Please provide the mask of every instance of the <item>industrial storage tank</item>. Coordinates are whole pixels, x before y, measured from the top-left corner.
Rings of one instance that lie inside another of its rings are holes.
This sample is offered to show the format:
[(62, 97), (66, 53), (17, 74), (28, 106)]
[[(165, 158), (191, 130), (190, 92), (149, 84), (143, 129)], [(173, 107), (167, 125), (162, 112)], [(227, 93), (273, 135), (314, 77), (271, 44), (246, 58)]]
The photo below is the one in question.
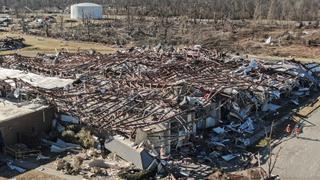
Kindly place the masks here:
[(97, 4), (91, 3), (82, 3), (78, 4), (75, 4), (71, 6), (71, 19), (101, 19), (103, 16), (103, 10), (102, 6)]

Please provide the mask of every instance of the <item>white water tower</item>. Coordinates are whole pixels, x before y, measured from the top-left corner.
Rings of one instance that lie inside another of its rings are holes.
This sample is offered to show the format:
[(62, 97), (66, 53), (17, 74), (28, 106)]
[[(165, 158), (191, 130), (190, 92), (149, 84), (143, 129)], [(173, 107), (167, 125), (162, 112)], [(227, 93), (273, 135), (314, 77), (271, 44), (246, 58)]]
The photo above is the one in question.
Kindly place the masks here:
[(103, 10), (102, 6), (97, 4), (91, 3), (81, 3), (79, 4), (75, 4), (71, 6), (71, 19), (77, 19), (75, 20), (86, 19), (102, 19), (103, 15)]

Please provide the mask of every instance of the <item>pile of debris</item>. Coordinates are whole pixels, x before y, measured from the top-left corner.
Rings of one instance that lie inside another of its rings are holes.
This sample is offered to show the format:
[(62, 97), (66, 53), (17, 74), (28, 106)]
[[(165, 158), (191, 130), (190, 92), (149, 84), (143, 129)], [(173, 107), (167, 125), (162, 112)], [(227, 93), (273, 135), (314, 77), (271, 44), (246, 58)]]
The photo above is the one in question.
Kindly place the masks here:
[[(8, 27), (12, 22), (12, 18), (10, 16), (6, 16), (4, 17), (0, 17), (0, 28), (4, 27)], [(2, 30), (1, 28), (0, 30)]]
[[(197, 171), (190, 172), (181, 168), (178, 164), (185, 161), (168, 160), (177, 157), (195, 157), (190, 160), (194, 166), (205, 162), (212, 166), (222, 166), (234, 160), (247, 165), (253, 159), (255, 155), (244, 149), (252, 145), (265, 136), (266, 129), (270, 129), (273, 122), (281, 123), (291, 118), (287, 116), (288, 109), (298, 108), (303, 101), (318, 90), (320, 66), (315, 63), (303, 63), (292, 60), (275, 62), (277, 61), (248, 60), (235, 56), (228, 56), (196, 46), (179, 50), (146, 49), (134, 48), (109, 55), (93, 53), (69, 53), (61, 52), (52, 57), (48, 56), (41, 56), (32, 58), (15, 55), (11, 56), (3, 56), (2, 68), (16, 69), (33, 73), (46, 77), (57, 78), (64, 82), (73, 81), (64, 87), (48, 88), (39, 79), (27, 80), (8, 76), (2, 83), (12, 87), (6, 89), (12, 91), (18, 88), (31, 97), (43, 98), (47, 103), (55, 106), (58, 112), (63, 113), (78, 119), (80, 123), (93, 129), (105, 139), (104, 147), (124, 159), (134, 164), (141, 169), (155, 168), (155, 159), (162, 159), (161, 163), (163, 167), (178, 168), (181, 175), (198, 177)], [(64, 136), (75, 135), (79, 132), (69, 132)]]
[(99, 176), (115, 176), (123, 169), (130, 167), (131, 164), (120, 159), (113, 159), (109, 155), (106, 159), (101, 156), (101, 152), (98, 152), (94, 149), (90, 149), (88, 150), (84, 150), (77, 154), (69, 155), (63, 158), (56, 161), (56, 170), (62, 171), (66, 174), (73, 175), (80, 175), (86, 178), (91, 178)]
[(119, 158), (115, 159), (111, 157), (103, 158), (99, 156), (91, 156), (86, 153), (79, 153), (81, 154), (68, 156), (62, 159), (58, 159), (56, 162), (56, 170), (64, 172), (65, 174), (74, 175), (80, 175), (84, 178), (88, 179), (96, 177), (96, 178), (101, 177), (109, 176), (116, 177), (120, 177), (124, 179), (142, 179), (146, 178), (151, 177), (151, 171), (144, 171), (140, 169), (135, 168), (129, 163)]
[(24, 48), (26, 45), (24, 43), (25, 40), (23, 38), (7, 37), (6, 38), (0, 39), (0, 51), (13, 50)]

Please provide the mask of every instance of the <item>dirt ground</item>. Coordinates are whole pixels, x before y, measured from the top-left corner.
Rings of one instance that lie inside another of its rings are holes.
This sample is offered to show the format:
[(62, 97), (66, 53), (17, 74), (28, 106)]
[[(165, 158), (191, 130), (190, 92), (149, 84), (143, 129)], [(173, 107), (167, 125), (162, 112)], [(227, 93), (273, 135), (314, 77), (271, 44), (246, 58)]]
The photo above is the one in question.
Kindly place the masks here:
[(6, 172), (2, 172), (0, 176), (0, 180), (5, 180), (13, 178), (17, 180), (37, 180), (41, 179), (52, 180), (63, 180), (65, 179), (57, 176), (42, 172), (36, 169), (34, 170), (28, 171), (24, 173), (19, 175), (14, 171), (6, 170)]
[(0, 32), (0, 38), (3, 38), (7, 36), (14, 37), (23, 37), (25, 40), (25, 44), (29, 45), (28, 46), (22, 49), (21, 49), (14, 51), (1, 51), (0, 54), (9, 54), (17, 52), (18, 53), (22, 55), (30, 56), (34, 56), (38, 53), (56, 53), (56, 50), (65, 49), (71, 52), (74, 52), (88, 50), (93, 49), (97, 51), (105, 54), (112, 53), (116, 51), (116, 48), (109, 46), (101, 44), (95, 43), (86, 42), (68, 41), (56, 39), (49, 38), (39, 37), (28, 35), (20, 34), (16, 33)]
[(52, 180), (62, 180), (64, 179), (53, 175), (50, 175), (46, 173), (41, 172), (37, 170), (33, 170), (28, 172), (27, 172), (23, 174), (19, 175), (14, 178), (17, 180), (37, 180), (41, 179)]
[(273, 174), (280, 176), (282, 180), (298, 180), (302, 179), (311, 180), (315, 180), (320, 179), (320, 163), (319, 165), (320, 157), (319, 151), (320, 147), (320, 133), (319, 135), (320, 127), (320, 109), (318, 109), (306, 120), (310, 122), (305, 122), (305, 126), (303, 129), (303, 133), (297, 138), (288, 138), (284, 139), (282, 143), (273, 150), (274, 153), (278, 152), (281, 147), (279, 155)]

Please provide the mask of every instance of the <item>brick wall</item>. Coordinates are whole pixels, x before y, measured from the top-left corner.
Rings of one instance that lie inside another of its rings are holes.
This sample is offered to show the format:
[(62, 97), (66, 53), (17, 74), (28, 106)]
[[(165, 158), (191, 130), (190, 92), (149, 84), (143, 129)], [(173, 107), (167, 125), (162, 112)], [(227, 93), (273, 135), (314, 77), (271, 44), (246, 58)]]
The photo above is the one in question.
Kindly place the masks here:
[(19, 141), (21, 142), (31, 137), (35, 137), (40, 135), (42, 133), (50, 130), (51, 126), (52, 119), (54, 118), (54, 110), (50, 108), (45, 109), (41, 110), (35, 112), (3, 121), (0, 122), (0, 130), (2, 134), (5, 144), (13, 144), (18, 142)]

